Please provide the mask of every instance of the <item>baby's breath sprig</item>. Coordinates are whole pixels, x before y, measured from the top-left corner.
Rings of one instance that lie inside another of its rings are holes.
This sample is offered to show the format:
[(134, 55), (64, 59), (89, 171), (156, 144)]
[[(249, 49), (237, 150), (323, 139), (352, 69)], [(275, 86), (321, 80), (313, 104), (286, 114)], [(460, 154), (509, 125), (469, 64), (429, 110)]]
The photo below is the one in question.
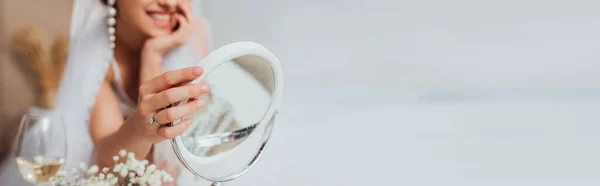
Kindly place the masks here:
[[(88, 176), (85, 178), (78, 178), (82, 174), (77, 172), (77, 168), (59, 172), (59, 174), (51, 179), (51, 184), (58, 186), (118, 186), (125, 185), (130, 186), (134, 185), (147, 186), (160, 186), (164, 183), (169, 183), (174, 181), (173, 177), (163, 170), (158, 170), (155, 164), (151, 164), (146, 160), (136, 160), (134, 152), (128, 152), (124, 150), (120, 150), (118, 156), (112, 157), (115, 164), (112, 168), (105, 167), (101, 169), (96, 165), (88, 166), (82, 162), (78, 168)], [(67, 180), (67, 177), (75, 177), (71, 180)]]

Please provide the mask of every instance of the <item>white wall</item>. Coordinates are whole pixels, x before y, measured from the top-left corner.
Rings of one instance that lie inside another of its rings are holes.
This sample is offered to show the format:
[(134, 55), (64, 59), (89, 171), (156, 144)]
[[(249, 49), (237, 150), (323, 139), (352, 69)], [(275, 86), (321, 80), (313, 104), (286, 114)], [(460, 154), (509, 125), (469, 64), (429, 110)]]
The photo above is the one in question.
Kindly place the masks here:
[(273, 50), (282, 59), (288, 84), (321, 84), (350, 85), (356, 83), (364, 83), (400, 87), (431, 87), (475, 89), (528, 87), (543, 88), (600, 88), (600, 54), (600, 10), (600, 2), (593, 0), (574, 0), (568, 1), (546, 0), (506, 0), (502, 1), (456, 0), (451, 1), (439, 0), (402, 1), (383, 0), (363, 1), (355, 0), (333, 1), (311, 0), (267, 0), (245, 1), (221, 0), (217, 1), (205, 1), (205, 14), (213, 24), (216, 47), (237, 40), (254, 40), (262, 43)]

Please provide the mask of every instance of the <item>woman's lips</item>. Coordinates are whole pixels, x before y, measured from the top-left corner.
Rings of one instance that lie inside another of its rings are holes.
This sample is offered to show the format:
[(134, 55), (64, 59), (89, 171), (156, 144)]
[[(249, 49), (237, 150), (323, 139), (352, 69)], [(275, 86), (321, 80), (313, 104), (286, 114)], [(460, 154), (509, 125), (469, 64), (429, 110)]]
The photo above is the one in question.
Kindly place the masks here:
[(160, 28), (165, 28), (165, 29), (169, 28), (169, 30), (172, 26), (172, 17), (173, 17), (171, 13), (166, 13), (152, 12), (148, 12), (149, 17), (150, 17), (155, 25)]

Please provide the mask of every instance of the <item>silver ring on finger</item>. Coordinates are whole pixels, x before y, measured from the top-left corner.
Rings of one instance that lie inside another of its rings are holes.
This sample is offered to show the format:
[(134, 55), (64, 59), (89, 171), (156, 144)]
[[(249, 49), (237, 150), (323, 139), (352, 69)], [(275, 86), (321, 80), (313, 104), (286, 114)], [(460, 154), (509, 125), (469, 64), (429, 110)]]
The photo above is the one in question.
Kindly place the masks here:
[(157, 126), (161, 126), (160, 125), (156, 120), (155, 118), (156, 114), (156, 113), (151, 117), (149, 119), (149, 123)]

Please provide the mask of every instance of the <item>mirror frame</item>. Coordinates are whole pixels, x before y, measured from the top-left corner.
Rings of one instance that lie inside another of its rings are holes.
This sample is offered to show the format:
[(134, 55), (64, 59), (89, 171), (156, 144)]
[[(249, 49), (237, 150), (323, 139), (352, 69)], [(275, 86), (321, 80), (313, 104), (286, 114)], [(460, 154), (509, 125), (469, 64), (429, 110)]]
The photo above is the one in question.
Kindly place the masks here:
[[(257, 152), (254, 156), (242, 170), (235, 172), (223, 177), (215, 178), (209, 178), (194, 171), (184, 158), (180, 148), (184, 146), (181, 136), (176, 137), (171, 140), (172, 147), (179, 160), (183, 165), (187, 169), (196, 176), (200, 177), (206, 180), (214, 182), (225, 182), (233, 180), (241, 176), (251, 169), (257, 162), (264, 152), (268, 141), (270, 137), (279, 105), (283, 90), (283, 79), (282, 70), (278, 59), (268, 50), (262, 45), (252, 42), (237, 42), (222, 47), (211, 53), (200, 62), (199, 66), (203, 67), (205, 72), (202, 76), (191, 82), (192, 84), (201, 82), (214, 70), (222, 64), (232, 61), (237, 58), (245, 56), (255, 56), (263, 59), (265, 63), (269, 65), (272, 71), (274, 80), (273, 82), (272, 99), (270, 104), (266, 112), (257, 126), (267, 125), (263, 134), (260, 145), (257, 150)], [(209, 161), (218, 161), (228, 155), (224, 155), (217, 158), (213, 158)], [(173, 122), (174, 125), (182, 121), (183, 118)], [(182, 104), (188, 101), (183, 101), (178, 104)], [(223, 153), (232, 153), (231, 151)]]

